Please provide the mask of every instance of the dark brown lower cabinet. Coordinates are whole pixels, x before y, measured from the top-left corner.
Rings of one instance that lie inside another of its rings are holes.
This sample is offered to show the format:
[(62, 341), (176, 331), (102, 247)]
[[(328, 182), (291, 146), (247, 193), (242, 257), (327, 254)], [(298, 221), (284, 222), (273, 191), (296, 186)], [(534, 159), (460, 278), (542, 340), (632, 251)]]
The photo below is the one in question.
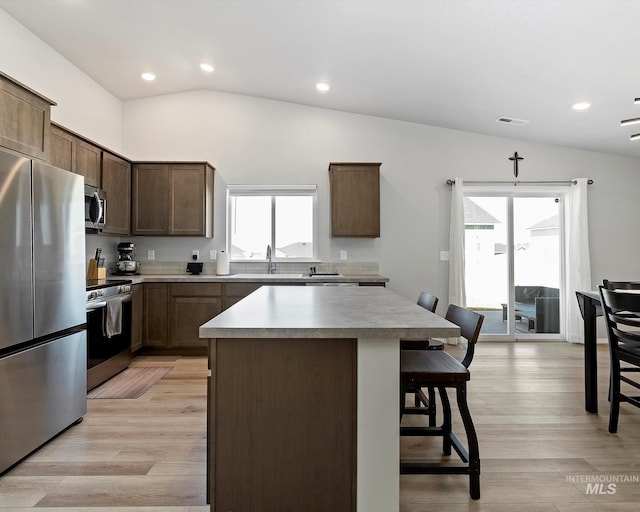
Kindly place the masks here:
[(143, 284), (132, 285), (132, 316), (131, 339), (131, 351), (134, 352), (140, 349), (143, 343), (143, 329), (144, 307), (144, 299)]
[(206, 348), (207, 340), (199, 338), (199, 327), (222, 311), (221, 283), (144, 283), (143, 346), (155, 348), (174, 349)]
[(171, 283), (169, 296), (170, 326), (169, 347), (207, 347), (207, 340), (199, 338), (199, 327), (221, 312), (222, 308), (221, 287), (220, 283)]
[(280, 510), (315, 512), (347, 512), (356, 510), (356, 340), (346, 339), (211, 339), (208, 423), (209, 496), (212, 512), (269, 512)]
[(143, 345), (146, 347), (164, 347), (168, 346), (168, 283), (144, 283), (143, 288), (144, 293), (143, 320)]
[(223, 310), (227, 309), (244, 298), (248, 295), (262, 286), (262, 283), (227, 283), (222, 286), (224, 286), (223, 301)]

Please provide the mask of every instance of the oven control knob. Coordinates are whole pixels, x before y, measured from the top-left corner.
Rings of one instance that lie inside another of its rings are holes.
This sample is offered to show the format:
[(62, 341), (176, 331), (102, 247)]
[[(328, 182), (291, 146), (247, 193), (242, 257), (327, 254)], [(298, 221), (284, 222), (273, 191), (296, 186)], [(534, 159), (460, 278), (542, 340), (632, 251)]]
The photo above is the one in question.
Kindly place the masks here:
[(90, 292), (88, 295), (88, 300), (92, 300), (96, 299), (97, 295), (97, 293), (95, 292)]

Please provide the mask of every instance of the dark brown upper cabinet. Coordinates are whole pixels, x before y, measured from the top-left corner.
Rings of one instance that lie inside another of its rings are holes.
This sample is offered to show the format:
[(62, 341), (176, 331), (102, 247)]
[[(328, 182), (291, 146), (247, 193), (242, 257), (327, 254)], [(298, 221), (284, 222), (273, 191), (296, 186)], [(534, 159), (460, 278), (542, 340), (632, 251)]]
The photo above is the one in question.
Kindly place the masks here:
[(130, 213), (131, 197), (131, 163), (115, 155), (104, 151), (102, 155), (102, 164), (101, 168), (102, 180), (102, 189), (106, 192), (107, 202), (106, 223), (103, 233), (107, 234), (122, 235), (128, 235), (130, 232), (130, 227), (131, 217)]
[(98, 146), (72, 132), (67, 130), (60, 126), (51, 125), (51, 147), (49, 157), (49, 163), (55, 166), (75, 173), (85, 177), (85, 184), (97, 187), (101, 187), (101, 177), (102, 149)]
[(381, 163), (331, 163), (329, 167), (331, 204), (331, 237), (351, 237), (374, 238), (380, 237), (380, 169)]
[(51, 139), (49, 159), (49, 163), (54, 166), (71, 172), (75, 172), (77, 144), (78, 138), (72, 134), (55, 125), (51, 125)]
[(206, 162), (141, 162), (133, 164), (132, 175), (132, 235), (190, 236), (213, 237), (213, 208), (214, 168)]
[(7, 148), (41, 160), (48, 161), (50, 147), (50, 107), (56, 103), (0, 72), (0, 146)]
[(76, 156), (76, 163), (74, 172), (85, 177), (85, 184), (97, 187), (101, 187), (101, 165), (102, 149), (80, 138), (77, 143)]

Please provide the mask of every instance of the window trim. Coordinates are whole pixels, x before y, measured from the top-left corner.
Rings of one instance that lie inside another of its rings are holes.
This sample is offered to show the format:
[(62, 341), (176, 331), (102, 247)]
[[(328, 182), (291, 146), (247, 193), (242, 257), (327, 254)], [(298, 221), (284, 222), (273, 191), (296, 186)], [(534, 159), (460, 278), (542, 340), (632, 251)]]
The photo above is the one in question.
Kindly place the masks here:
[[(232, 217), (231, 206), (231, 198), (242, 196), (271, 196), (271, 245), (273, 252), (272, 262), (318, 262), (318, 235), (319, 231), (318, 226), (318, 208), (317, 185), (227, 185), (226, 198), (227, 203), (226, 236), (226, 249), (232, 262), (267, 262), (267, 259), (235, 259), (231, 257), (231, 245), (230, 222)], [(275, 196), (311, 196), (313, 200), (312, 209), (312, 218), (313, 254), (311, 258), (306, 257), (302, 258), (279, 258), (275, 256)]]

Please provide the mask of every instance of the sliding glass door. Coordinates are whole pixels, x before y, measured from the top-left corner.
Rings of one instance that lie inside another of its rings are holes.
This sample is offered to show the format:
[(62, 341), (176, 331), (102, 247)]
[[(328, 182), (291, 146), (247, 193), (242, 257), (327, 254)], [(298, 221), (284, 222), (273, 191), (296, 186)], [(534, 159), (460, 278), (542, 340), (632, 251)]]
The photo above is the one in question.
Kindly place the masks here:
[(474, 194), (470, 191), (464, 202), (465, 214), (465, 282), (468, 307), (485, 315), (481, 336), (485, 338), (510, 340), (539, 338), (557, 339), (562, 337), (561, 302), (563, 282), (562, 267), (563, 235), (562, 222), (561, 193), (554, 194), (494, 193)]

